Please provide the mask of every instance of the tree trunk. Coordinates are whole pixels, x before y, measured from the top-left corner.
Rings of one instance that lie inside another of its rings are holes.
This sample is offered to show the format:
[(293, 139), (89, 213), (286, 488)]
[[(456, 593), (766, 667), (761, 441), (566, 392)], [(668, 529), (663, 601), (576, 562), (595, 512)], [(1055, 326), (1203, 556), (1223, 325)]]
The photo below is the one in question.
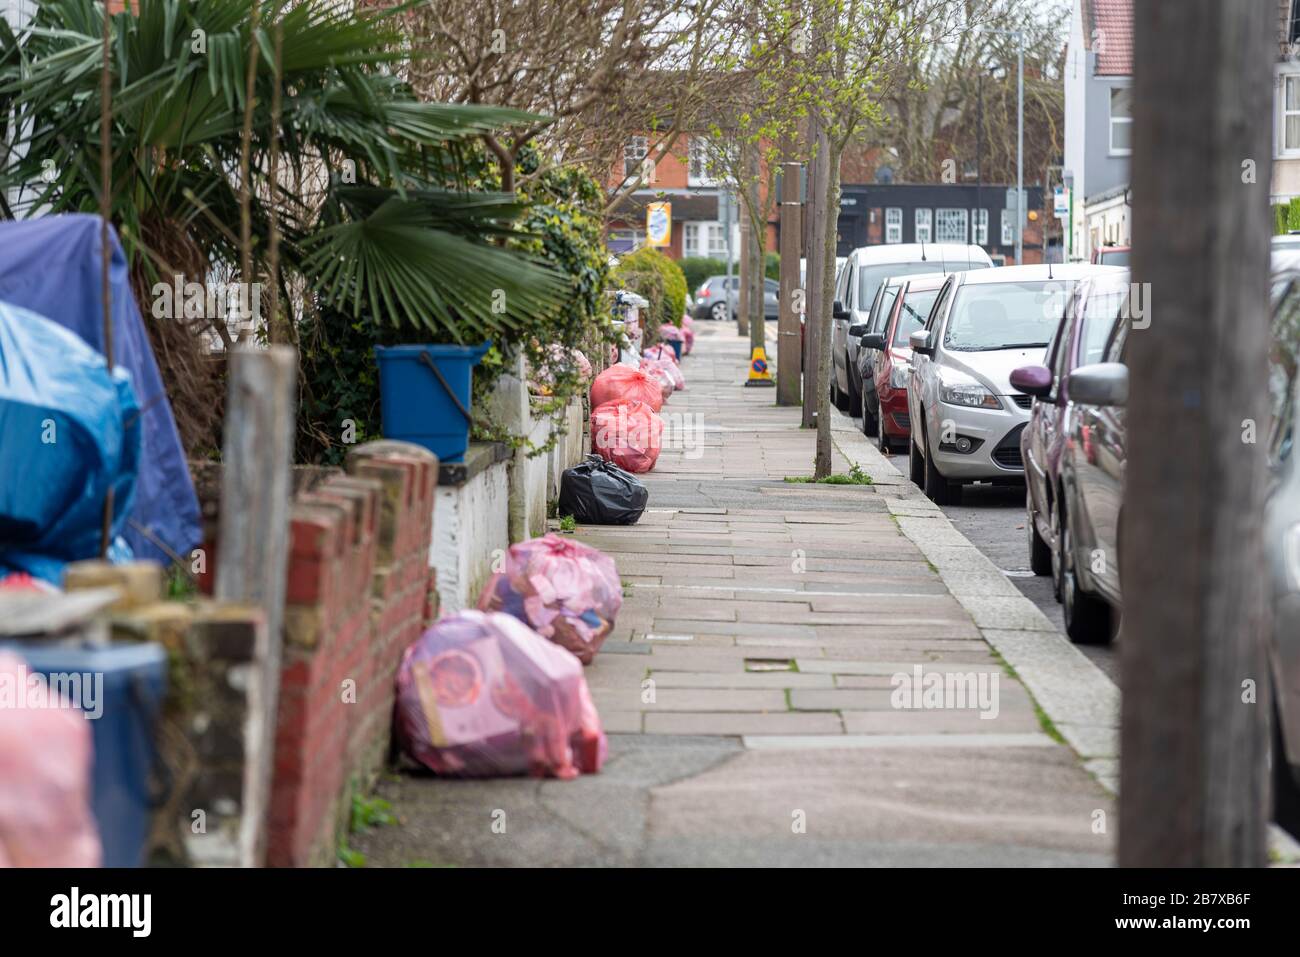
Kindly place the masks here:
[(1184, 867), (1260, 866), (1264, 864), (1268, 786), (1264, 764), (1271, 693), (1264, 644), (1268, 616), (1261, 539), (1269, 423), (1265, 381), (1270, 334), (1268, 296), (1271, 112), (1260, 105), (1270, 103), (1278, 7), (1253, 0), (1184, 0), (1176, 4), (1139, 0), (1135, 16), (1133, 280), (1148, 285), (1149, 328), (1136, 327), (1128, 336), (1129, 390), (1125, 505), (1119, 539), (1124, 612), (1121, 647), (1123, 683), (1119, 861), (1123, 866)]
[[(822, 245), (822, 261), (820, 265), (820, 280), (821, 294), (817, 319), (821, 332), (818, 343), (818, 378), (820, 383), (828, 384), (833, 373), (831, 363), (831, 316), (833, 303), (840, 191), (839, 164), (841, 149), (831, 144), (828, 137), (823, 134), (819, 156), (825, 165), (823, 175), (825, 190), (821, 213), (822, 221), (822, 232), (818, 238)], [(814, 478), (821, 480), (831, 474), (832, 467), (831, 420), (829, 390), (824, 384), (817, 394), (817, 433)]]

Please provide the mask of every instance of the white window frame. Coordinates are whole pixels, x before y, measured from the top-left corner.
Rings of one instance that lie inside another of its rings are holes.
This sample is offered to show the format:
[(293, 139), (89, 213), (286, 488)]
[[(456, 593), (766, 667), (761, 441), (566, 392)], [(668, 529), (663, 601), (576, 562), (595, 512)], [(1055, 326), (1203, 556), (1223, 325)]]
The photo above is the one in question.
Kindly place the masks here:
[(1114, 144), (1114, 131), (1116, 124), (1122, 124), (1129, 127), (1129, 142), (1132, 143), (1132, 126), (1133, 120), (1131, 114), (1126, 117), (1117, 117), (1111, 113), (1115, 93), (1122, 90), (1127, 91), (1130, 95), (1130, 111), (1132, 99), (1130, 86), (1125, 85), (1111, 86), (1108, 95), (1108, 147), (1110, 156), (1127, 156), (1132, 154), (1131, 144), (1129, 148), (1117, 148)]
[(914, 212), (914, 221), (915, 241), (919, 243), (924, 242), (933, 242), (933, 211), (928, 208), (916, 208)]
[(1279, 158), (1300, 157), (1300, 144), (1290, 148), (1286, 147), (1286, 120), (1288, 116), (1300, 116), (1300, 109), (1286, 110), (1286, 86), (1289, 79), (1300, 85), (1300, 72), (1292, 72), (1280, 72), (1277, 77), (1278, 83), (1275, 99), (1275, 156)]
[(884, 239), (887, 244), (897, 244), (902, 242), (903, 222), (902, 207), (887, 207), (884, 211)]
[[(967, 243), (969, 235), (969, 211), (964, 208), (936, 208), (935, 213), (935, 242), (942, 243)], [(960, 219), (961, 227), (961, 238), (953, 238), (943, 234), (944, 219)]]
[(716, 221), (692, 221), (684, 224), (683, 241), (683, 257), (705, 257), (725, 260), (727, 254), (724, 223)]
[(648, 138), (644, 136), (633, 135), (628, 138), (624, 146), (623, 162), (624, 178), (632, 178), (639, 174), (641, 164), (648, 155)]
[(717, 185), (717, 181), (710, 171), (710, 154), (708, 138), (701, 135), (691, 135), (688, 141), (688, 186), (706, 187)]
[(982, 247), (988, 245), (988, 208), (977, 208), (972, 210), (971, 219), (972, 227), (972, 243)]
[(1005, 247), (1014, 245), (1015, 239), (1015, 225), (1013, 211), (1004, 208), (1001, 212), (1001, 245)]
[(631, 228), (617, 228), (610, 230), (609, 236), (610, 240), (617, 238), (625, 238), (630, 234), (632, 241), (632, 249), (628, 252), (635, 252), (644, 246), (645, 242), (645, 231), (641, 229)]

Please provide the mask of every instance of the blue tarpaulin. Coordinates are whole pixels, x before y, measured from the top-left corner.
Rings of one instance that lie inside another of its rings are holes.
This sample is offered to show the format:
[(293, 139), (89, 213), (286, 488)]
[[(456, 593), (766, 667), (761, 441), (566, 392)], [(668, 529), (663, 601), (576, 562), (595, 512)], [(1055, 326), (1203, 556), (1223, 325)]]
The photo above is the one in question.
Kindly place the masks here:
[(104, 506), (109, 489), (113, 491), (114, 513), (111, 535), (118, 536), (131, 509), (141, 447), (141, 418), (128, 373), (119, 366), (111, 376), (101, 355), (72, 333), (37, 314), (0, 303), (0, 492), (0, 571), (18, 569), (59, 584), (64, 563), (100, 555)]
[[(155, 537), (176, 555), (187, 556), (201, 541), (200, 510), (177, 430), (139, 308), (130, 289), (125, 257), (114, 231), (110, 231), (112, 254), (110, 273), (115, 364), (128, 371), (142, 415), (141, 421), (142, 444), (133, 505), (122, 534), (136, 556), (169, 563), (170, 557), (151, 540)], [(0, 222), (0, 301), (36, 312), (74, 333), (96, 350), (103, 351), (100, 240), (100, 218), (91, 215), (68, 214), (23, 221)], [(8, 468), (11, 451), (0, 447)]]

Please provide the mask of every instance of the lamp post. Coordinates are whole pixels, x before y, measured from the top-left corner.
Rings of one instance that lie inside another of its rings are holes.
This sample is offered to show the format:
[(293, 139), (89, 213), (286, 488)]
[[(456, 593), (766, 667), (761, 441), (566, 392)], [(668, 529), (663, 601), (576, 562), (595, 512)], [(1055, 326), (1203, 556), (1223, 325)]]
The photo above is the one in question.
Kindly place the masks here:
[(1023, 31), (983, 27), (977, 28), (980, 32), (1010, 36), (1016, 39), (1018, 76), (1017, 85), (1017, 96), (1018, 100), (1017, 113), (1017, 166), (1015, 256), (1017, 266), (1022, 264), (1023, 244), (1023, 226), (1026, 212), (1023, 182), (1024, 119), (1024, 74), (1023, 70), (1024, 56)]

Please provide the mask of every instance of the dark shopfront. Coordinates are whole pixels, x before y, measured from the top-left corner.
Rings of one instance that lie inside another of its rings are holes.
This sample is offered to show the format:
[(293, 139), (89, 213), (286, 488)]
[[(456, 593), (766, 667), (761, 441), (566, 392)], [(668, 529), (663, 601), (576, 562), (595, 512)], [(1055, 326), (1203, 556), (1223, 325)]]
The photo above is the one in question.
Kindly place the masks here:
[[(1005, 209), (1008, 186), (957, 184), (873, 184), (842, 186), (837, 255), (845, 256), (858, 247), (888, 243), (943, 242), (972, 243), (983, 246), (995, 260), (1015, 261), (1015, 216)], [(1027, 208), (1036, 212), (1037, 219), (1026, 223), (1023, 241), (1025, 263), (1042, 262), (1043, 188), (1026, 186)]]

